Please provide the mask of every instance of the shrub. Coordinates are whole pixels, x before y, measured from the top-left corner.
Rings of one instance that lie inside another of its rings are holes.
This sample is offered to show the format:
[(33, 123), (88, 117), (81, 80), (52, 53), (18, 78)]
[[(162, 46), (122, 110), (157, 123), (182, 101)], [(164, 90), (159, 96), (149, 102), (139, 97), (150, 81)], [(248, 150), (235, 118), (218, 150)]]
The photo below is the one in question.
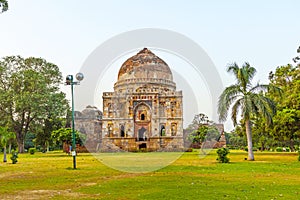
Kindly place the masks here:
[(29, 148), (29, 152), (32, 156), (36, 151), (36, 149), (34, 148)]
[(17, 157), (18, 159), (18, 153), (14, 151), (12, 151), (12, 156), (9, 158), (12, 160), (12, 164), (16, 164), (18, 162)]
[(221, 148), (217, 150), (218, 157), (217, 160), (222, 163), (228, 163), (230, 159), (227, 157), (227, 154), (231, 153), (229, 151), (229, 149), (225, 148)]
[(288, 147), (286, 147), (286, 152), (291, 152), (290, 148)]
[(276, 152), (283, 152), (283, 148), (282, 147), (278, 147), (274, 150), (276, 150)]

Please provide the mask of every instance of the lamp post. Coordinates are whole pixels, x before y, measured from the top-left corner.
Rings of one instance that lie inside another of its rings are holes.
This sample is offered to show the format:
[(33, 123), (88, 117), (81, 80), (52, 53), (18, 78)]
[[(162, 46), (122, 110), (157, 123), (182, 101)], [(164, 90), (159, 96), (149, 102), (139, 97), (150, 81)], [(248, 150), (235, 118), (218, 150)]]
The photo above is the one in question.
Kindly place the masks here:
[(83, 80), (84, 76), (82, 73), (77, 73), (76, 76), (77, 81), (73, 81), (73, 75), (68, 75), (66, 78), (66, 85), (71, 85), (71, 89), (72, 107), (72, 153), (71, 151), (73, 158), (73, 168), (76, 169), (76, 138), (75, 131), (74, 114), (74, 97), (73, 86), (75, 85), (79, 85), (81, 80)]

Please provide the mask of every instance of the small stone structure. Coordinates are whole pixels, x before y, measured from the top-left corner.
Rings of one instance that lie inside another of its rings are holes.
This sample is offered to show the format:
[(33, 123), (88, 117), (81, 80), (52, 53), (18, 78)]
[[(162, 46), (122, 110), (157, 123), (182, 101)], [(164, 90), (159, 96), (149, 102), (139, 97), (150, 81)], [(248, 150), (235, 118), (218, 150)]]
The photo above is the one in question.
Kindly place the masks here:
[(224, 125), (222, 124), (214, 124), (214, 125), (218, 130), (220, 134), (220, 137), (218, 141), (214, 146), (214, 148), (219, 148), (226, 147), (226, 140), (224, 132)]
[(82, 112), (77, 111), (74, 113), (75, 121), (75, 128), (83, 134), (86, 134), (86, 140), (84, 144), (88, 151), (95, 152), (101, 143), (102, 121), (101, 122), (102, 116), (102, 112), (95, 107), (91, 106), (87, 106)]

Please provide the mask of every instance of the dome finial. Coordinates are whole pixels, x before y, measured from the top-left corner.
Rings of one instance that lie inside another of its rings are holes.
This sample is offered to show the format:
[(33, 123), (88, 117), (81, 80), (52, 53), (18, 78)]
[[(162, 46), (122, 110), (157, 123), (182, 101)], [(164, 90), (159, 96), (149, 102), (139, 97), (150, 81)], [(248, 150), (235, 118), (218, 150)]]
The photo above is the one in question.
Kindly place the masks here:
[(139, 50), (138, 54), (153, 54), (153, 52), (152, 52), (147, 48), (146, 47), (144, 48), (140, 51)]

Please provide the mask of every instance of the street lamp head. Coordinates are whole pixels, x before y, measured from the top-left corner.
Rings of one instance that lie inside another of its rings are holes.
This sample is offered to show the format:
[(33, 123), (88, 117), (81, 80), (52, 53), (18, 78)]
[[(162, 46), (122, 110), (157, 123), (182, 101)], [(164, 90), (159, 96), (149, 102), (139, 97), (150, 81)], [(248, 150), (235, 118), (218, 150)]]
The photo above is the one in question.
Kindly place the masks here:
[(69, 85), (73, 82), (73, 76), (71, 75), (67, 75), (66, 80), (66, 84)]
[(84, 75), (82, 73), (78, 73), (76, 74), (76, 78), (78, 81), (82, 81), (84, 79)]

